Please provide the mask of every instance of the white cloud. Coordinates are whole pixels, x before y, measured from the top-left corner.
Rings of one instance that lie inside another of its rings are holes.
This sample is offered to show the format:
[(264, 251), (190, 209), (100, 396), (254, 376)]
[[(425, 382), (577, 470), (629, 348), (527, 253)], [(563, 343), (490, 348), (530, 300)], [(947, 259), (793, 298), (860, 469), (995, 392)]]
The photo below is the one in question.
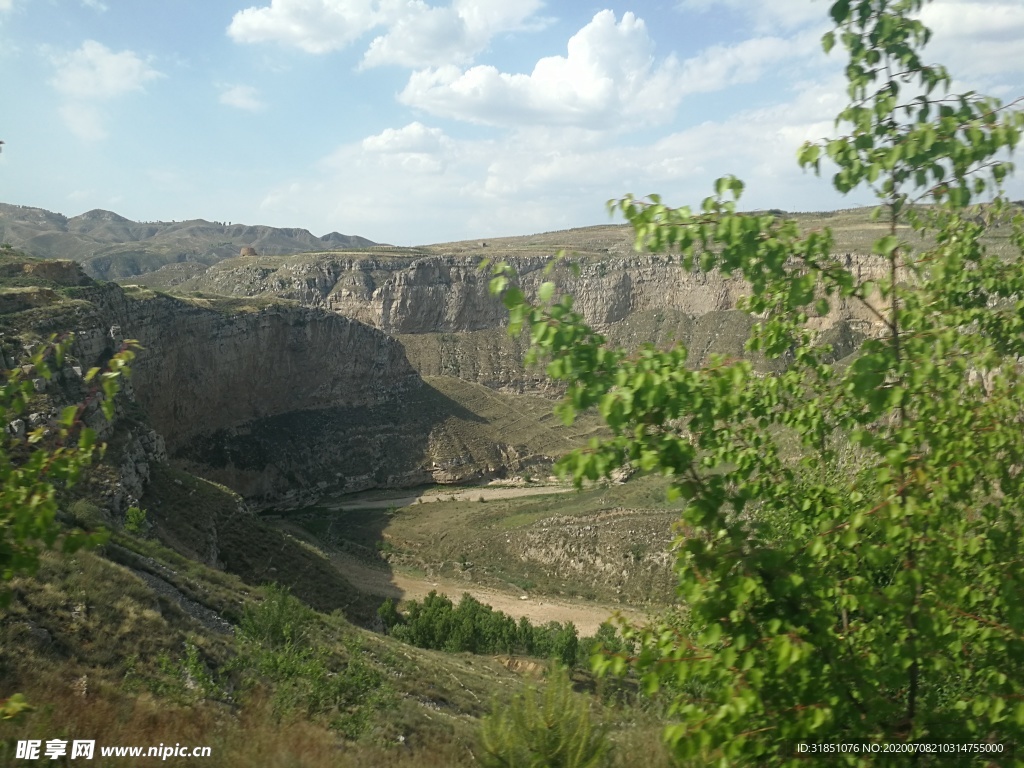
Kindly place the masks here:
[(132, 91), (142, 91), (146, 82), (163, 76), (135, 53), (128, 50), (116, 53), (99, 42), (87, 39), (77, 51), (54, 56), (52, 60), (56, 68), (55, 77), (49, 82), (62, 94), (70, 98), (81, 99), (107, 100)]
[(100, 0), (81, 0), (83, 6), (91, 8), (99, 12), (104, 12), (108, 10), (108, 6)]
[(476, 66), (464, 71), (452, 65), (414, 72), (398, 100), (409, 105), (439, 115), (485, 124), (500, 125), (571, 125), (594, 128), (612, 126), (626, 118), (639, 123), (660, 121), (670, 116), (682, 95), (679, 83), (680, 66), (673, 55), (655, 67), (654, 46), (643, 21), (627, 11), (619, 22), (612, 11), (602, 11), (568, 41), (567, 55), (539, 59), (531, 74), (506, 74), (491, 66)]
[(276, 42), (297, 47), (311, 53), (324, 53), (345, 47), (360, 36), (383, 23), (388, 16), (382, 11), (380, 0), (272, 0), (269, 6), (247, 8), (235, 14), (228, 28), (228, 35), (237, 42), (248, 43)]
[(0, 12), (4, 12), (12, 10), (13, 6), (13, 0), (0, 0)]
[(441, 151), (446, 145), (450, 141), (440, 129), (428, 127), (417, 121), (409, 124), (399, 129), (386, 129), (381, 133), (366, 138), (361, 142), (364, 149), (371, 152), (386, 153), (435, 153)]
[(106, 135), (99, 105), (129, 93), (144, 90), (144, 83), (164, 76), (132, 51), (115, 52), (98, 42), (87, 39), (80, 48), (69, 53), (52, 55), (51, 59), (56, 71), (50, 83), (66, 100), (59, 111), (66, 124), (77, 135), (88, 140), (100, 139)]
[(803, 34), (787, 39), (776, 37), (761, 37), (749, 39), (730, 46), (716, 45), (703, 50), (696, 56), (685, 61), (682, 68), (681, 87), (684, 93), (714, 92), (732, 85), (755, 82), (761, 78), (767, 68), (787, 60), (820, 53), (818, 38), (816, 34)]
[(467, 62), (486, 47), (491, 38), (500, 33), (523, 28), (528, 20), (541, 5), (540, 0), (507, 0), (496, 2), (483, 2), (468, 0), (457, 0), (449, 7), (432, 7), (415, 0), (408, 3), (403, 15), (392, 20), (386, 33), (374, 39), (364, 55), (363, 66), (369, 67), (386, 64), (394, 64), (414, 68)]
[(526, 28), (531, 17), (542, 5), (541, 0), (454, 0), (449, 6), (432, 6), (421, 0), (271, 0), (270, 5), (245, 9), (235, 14), (228, 28), (229, 37), (240, 43), (258, 43), (275, 42), (316, 54), (321, 54), (345, 48), (370, 31), (385, 28), (370, 44), (364, 55), (363, 67), (391, 64), (413, 67), (434, 66), (451, 63), (464, 63), (483, 50), (494, 36), (501, 33)]
[(266, 104), (260, 97), (259, 91), (254, 86), (240, 85), (222, 85), (219, 100), (221, 104), (252, 112), (258, 112), (266, 109)]
[[(384, 167), (401, 169), (407, 172), (421, 174), (434, 174), (442, 172), (446, 167), (449, 153), (453, 146), (452, 140), (439, 129), (428, 127), (417, 121), (398, 129), (386, 129), (381, 133), (365, 138), (360, 145), (364, 153), (361, 163), (368, 158)], [(352, 146), (341, 150), (326, 161), (327, 166), (344, 167), (352, 162)]]
[(613, 11), (601, 11), (568, 42), (567, 55), (540, 59), (530, 74), (507, 74), (485, 64), (464, 70), (451, 66), (424, 69), (413, 73), (398, 100), (406, 104), (441, 116), (485, 124), (506, 126), (569, 125), (593, 129), (606, 129), (663, 122), (672, 117), (681, 100), (689, 94), (717, 91), (732, 85), (757, 81), (768, 67), (819, 52), (816, 34), (801, 33), (792, 38), (768, 37), (754, 38), (735, 45), (711, 47), (681, 64), (673, 54), (656, 64), (653, 44), (643, 20), (628, 12), (617, 22)]

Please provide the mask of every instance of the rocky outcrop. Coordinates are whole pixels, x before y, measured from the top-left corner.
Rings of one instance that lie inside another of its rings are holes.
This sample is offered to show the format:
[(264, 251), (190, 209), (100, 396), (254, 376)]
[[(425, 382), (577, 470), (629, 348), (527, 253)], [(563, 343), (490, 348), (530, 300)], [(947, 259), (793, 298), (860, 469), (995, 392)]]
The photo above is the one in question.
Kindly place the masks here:
[(120, 516), (131, 506), (136, 506), (144, 494), (151, 477), (151, 464), (166, 462), (168, 458), (164, 438), (156, 430), (135, 428), (129, 430), (118, 467), (117, 491), (111, 501), (112, 510)]
[[(163, 296), (132, 297), (115, 285), (96, 286), (91, 299), (99, 308), (105, 325), (77, 329), (75, 354), (85, 366), (100, 364), (128, 338), (136, 339), (142, 347), (132, 367), (131, 390), (150, 423), (166, 440), (166, 452), (201, 474), (224, 483), (247, 496), (270, 499), (291, 488), (343, 486), (352, 468), (345, 466), (355, 445), (367, 437), (338, 423), (337, 413), (346, 413), (351, 424), (380, 421), (395, 403), (423, 384), (396, 341), (359, 322), (333, 314), (286, 304), (242, 308), (198, 300), (190, 302)], [(341, 446), (318, 462), (309, 462), (308, 446), (326, 442)], [(361, 472), (378, 473), (387, 456), (376, 454), (367, 462), (356, 462)]]
[[(275, 265), (246, 265), (229, 261), (211, 268), (202, 277), (180, 287), (239, 296), (274, 295), (325, 308), (394, 335), (471, 333), (505, 326), (508, 312), (487, 290), (491, 275), (480, 269), (481, 254), (440, 255), (354, 256), (324, 254), (314, 258), (298, 258)], [(564, 266), (550, 274), (545, 270), (554, 254), (503, 253), (495, 249), (488, 256), (511, 263), (526, 294), (533, 296), (541, 283), (554, 278), (560, 291), (574, 296), (574, 306), (593, 327), (604, 331), (638, 313), (657, 312), (681, 313), (694, 317), (735, 309), (740, 298), (749, 294), (749, 286), (738, 277), (727, 277), (718, 272), (686, 271), (663, 255), (615, 253), (604, 259), (583, 259), (575, 271)], [(865, 327), (874, 321), (871, 312), (856, 304), (837, 303), (817, 324), (822, 330), (844, 320)], [(864, 279), (882, 276), (886, 265), (878, 258), (851, 255), (847, 260)]]

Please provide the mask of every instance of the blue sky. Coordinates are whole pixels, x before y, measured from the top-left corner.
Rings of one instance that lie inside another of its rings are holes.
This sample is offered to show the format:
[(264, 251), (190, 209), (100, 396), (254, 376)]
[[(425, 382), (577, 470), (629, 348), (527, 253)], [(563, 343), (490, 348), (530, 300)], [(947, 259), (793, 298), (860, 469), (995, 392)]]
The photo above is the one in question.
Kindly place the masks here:
[[(319, 235), (335, 231), (403, 245), (547, 231), (608, 221), (603, 203), (612, 196), (658, 192), (671, 204), (699, 204), (717, 177), (731, 172), (746, 180), (745, 207), (820, 210), (869, 203), (866, 194), (837, 195), (828, 184), (798, 170), (794, 152), (803, 141), (833, 134), (832, 118), (843, 105), (842, 55), (820, 52), (829, 0), (637, 0), (626, 4), (509, 0), (0, 0), (0, 138), (7, 142), (0, 160), (0, 200), (73, 214), (104, 207), (136, 220), (179, 220), (193, 218), (307, 228)], [(959, 90), (976, 89), (1008, 100), (1024, 94), (1024, 2), (1020, 0), (934, 0), (923, 14), (935, 33), (928, 57), (949, 65)], [(1007, 191), (1024, 198), (1024, 164)]]

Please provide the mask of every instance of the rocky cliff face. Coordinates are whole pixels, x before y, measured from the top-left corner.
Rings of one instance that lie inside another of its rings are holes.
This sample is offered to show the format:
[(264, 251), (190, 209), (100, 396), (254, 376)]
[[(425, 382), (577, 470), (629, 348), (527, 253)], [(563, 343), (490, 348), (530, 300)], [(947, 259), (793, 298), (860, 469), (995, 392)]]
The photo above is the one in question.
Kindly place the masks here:
[[(713, 272), (687, 272), (664, 256), (631, 253), (632, 243), (624, 242), (604, 253), (590, 253), (578, 260), (578, 270), (561, 267), (550, 274), (545, 269), (551, 258), (548, 254), (488, 248), (486, 252), (434, 254), (424, 252), (369, 256), (327, 254), (259, 264), (230, 261), (214, 266), (187, 288), (238, 296), (271, 295), (289, 298), (359, 320), (400, 340), (415, 369), (423, 376), (453, 376), (507, 391), (555, 394), (559, 391), (538, 371), (523, 370), (522, 361), (525, 348), (522, 340), (511, 339), (504, 333), (508, 312), (488, 291), (489, 273), (478, 268), (483, 255), (512, 264), (527, 295), (534, 294), (542, 282), (554, 278), (560, 290), (574, 296), (574, 305), (589, 323), (617, 343), (633, 348), (646, 341), (665, 346), (678, 341), (689, 347), (691, 364), (702, 364), (711, 354), (744, 355), (743, 345), (751, 329), (751, 318), (736, 310), (740, 299), (750, 291), (743, 280)], [(828, 316), (812, 318), (812, 325), (837, 344), (838, 357), (852, 351), (858, 339), (873, 332), (876, 318), (859, 303), (834, 302)], [(881, 276), (886, 266), (878, 259), (850, 255), (849, 262), (864, 278)], [(774, 367), (770, 361), (760, 361), (767, 371)]]
[[(611, 250), (603, 257), (588, 256), (578, 262), (578, 272), (563, 266), (550, 275), (544, 271), (554, 254), (526, 254), (494, 248), (493, 252), (462, 254), (416, 254), (396, 256), (362, 256), (323, 254), (261, 265), (229, 260), (213, 267), (202, 276), (179, 286), (183, 290), (198, 290), (236, 296), (273, 295), (328, 309), (391, 334), (469, 333), (504, 326), (508, 317), (502, 305), (488, 294), (489, 273), (478, 268), (483, 257), (509, 262), (517, 271), (523, 289), (530, 295), (544, 280), (555, 279), (560, 290), (573, 296), (576, 308), (592, 326), (603, 331), (636, 314), (656, 311), (681, 313), (694, 317), (735, 309), (739, 299), (750, 291), (743, 280), (714, 272), (687, 272), (664, 256), (628, 253), (625, 248)], [(834, 307), (829, 317), (820, 319), (819, 327), (828, 327), (844, 319), (860, 324), (873, 322), (871, 314), (861, 306), (844, 304)], [(849, 261), (865, 278), (882, 276), (886, 265), (875, 257), (850, 255)]]
[[(424, 384), (409, 364), (399, 343), (364, 324), (337, 315), (287, 304), (272, 304), (259, 308), (243, 308), (199, 300), (188, 302), (164, 296), (133, 295), (111, 284), (92, 289), (88, 297), (99, 312), (76, 330), (76, 354), (86, 366), (99, 364), (129, 337), (143, 345), (132, 370), (132, 393), (153, 427), (165, 437), (168, 454), (206, 476), (225, 483), (247, 496), (268, 499), (308, 485), (343, 485), (354, 468), (346, 465), (362, 448), (366, 435), (337, 421), (341, 412), (352, 423), (381, 421), (399, 401)], [(353, 462), (362, 474), (374, 474), (388, 457), (372, 452)], [(317, 461), (310, 461), (309, 446), (319, 444), (324, 448)]]
[(343, 317), (294, 306), (273, 305), (257, 310), (233, 312), (166, 297), (135, 299), (120, 291), (108, 291), (105, 299), (113, 330), (101, 328), (81, 329), (77, 345), (85, 358), (99, 359), (107, 349), (124, 338), (136, 338), (144, 348), (133, 368), (133, 388), (154, 426), (168, 436), (168, 449), (174, 451), (195, 435), (297, 410), (313, 410), (329, 407), (371, 407), (397, 397), (420, 383), (397, 342), (365, 325)]
[[(227, 260), (180, 284), (179, 289), (203, 291), (183, 300), (137, 288), (97, 284), (66, 264), (20, 270), (0, 312), (39, 319), (40, 330), (76, 330), (79, 356), (85, 366), (101, 363), (126, 338), (138, 339), (144, 348), (134, 367), (133, 388), (147, 424), (165, 437), (168, 454), (185, 467), (260, 501), (279, 499), (285, 494), (477, 479), (560, 453), (543, 430), (513, 440), (493, 429), (503, 408), (517, 412), (517, 403), (495, 404), (481, 391), (456, 386), (447, 393), (441, 379), (460, 380), (501, 392), (558, 394), (541, 371), (523, 370), (523, 341), (506, 335), (507, 312), (488, 291), (489, 274), (478, 267), (481, 257), (510, 262), (527, 294), (550, 278), (571, 295), (586, 320), (621, 345), (686, 343), (693, 365), (713, 354), (740, 355), (753, 320), (735, 308), (749, 288), (738, 278), (684, 270), (664, 256), (633, 254), (631, 239), (623, 228), (598, 228), (576, 236), (578, 271), (562, 266), (548, 275), (551, 247), (526, 240), (512, 244), (464, 245), (275, 257), (243, 257)], [(858, 305), (838, 305), (814, 322), (845, 355), (871, 327), (870, 312)], [(848, 261), (865, 277), (879, 274), (882, 262), (852, 255)]]

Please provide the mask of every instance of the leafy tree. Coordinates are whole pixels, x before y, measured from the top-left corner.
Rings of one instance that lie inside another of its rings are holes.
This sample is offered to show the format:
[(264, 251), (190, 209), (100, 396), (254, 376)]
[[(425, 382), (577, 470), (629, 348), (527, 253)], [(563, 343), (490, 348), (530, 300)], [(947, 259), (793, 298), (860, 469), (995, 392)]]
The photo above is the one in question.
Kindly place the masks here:
[(402, 623), (403, 619), (402, 615), (398, 612), (393, 599), (389, 597), (378, 607), (377, 612), (378, 617), (381, 621), (386, 631), (390, 633), (394, 627)]
[[(833, 186), (843, 194), (865, 184), (877, 194), (888, 233), (874, 244), (868, 277), (836, 255), (831, 230), (803, 233), (793, 220), (736, 212), (744, 184), (734, 177), (721, 178), (698, 212), (631, 197), (609, 203), (633, 224), (638, 248), (673, 254), (685, 269), (741, 274), (752, 291), (742, 306), (757, 319), (746, 348), (785, 362), (782, 373), (760, 377), (747, 361), (716, 358), (700, 369), (686, 368), (687, 349), (627, 351), (609, 348), (549, 282), (528, 302), (507, 265), (498, 265), (492, 287), (510, 310), (510, 332), (529, 329), (533, 358), (545, 358), (549, 375), (568, 383), (560, 412), (568, 422), (581, 410), (596, 406), (615, 435), (567, 458), (560, 466), (578, 482), (600, 478), (624, 463), (672, 477), (671, 495), (684, 499), (677, 571), (686, 617), (632, 633), (641, 650), (632, 662), (649, 687), (676, 690), (666, 737), (678, 756), (713, 756), (723, 765), (737, 759), (775, 765), (795, 764), (794, 742), (904, 742), (937, 740), (1004, 745), (1024, 739), (1024, 385), (1024, 259), (989, 252), (985, 236), (1001, 225), (1014, 249), (1024, 254), (1024, 222), (1001, 198), (1001, 183), (1013, 167), (1005, 160), (1024, 130), (1024, 113), (978, 94), (948, 95), (950, 75), (920, 58), (930, 32), (915, 16), (926, 0), (837, 0), (829, 9), (836, 28), (822, 38), (826, 53), (838, 43), (846, 50), (849, 105), (837, 117), (846, 134), (799, 149), (799, 163), (820, 173), (823, 162), (834, 164)], [(850, 305), (866, 307), (881, 329), (846, 366), (827, 365), (830, 348), (817, 342), (810, 319)], [(871, 763), (862, 753), (831, 758), (830, 765)], [(622, 672), (628, 661), (609, 655), (598, 667)], [(994, 203), (969, 209), (972, 199), (994, 193)]]
[(572, 668), (576, 663), (579, 647), (579, 641), (576, 626), (571, 622), (566, 622), (555, 634), (553, 642), (553, 656), (568, 668)]
[(114, 415), (114, 397), (118, 392), (121, 377), (127, 376), (134, 353), (128, 346), (113, 357), (105, 370), (93, 368), (84, 375), (85, 382), (94, 384), (93, 390), (83, 403), (66, 406), (55, 426), (41, 425), (29, 432), (22, 417), (37, 394), (33, 380), (51, 381), (61, 369), (72, 341), (70, 337), (62, 341), (54, 339), (38, 347), (26, 364), (8, 371), (0, 387), (0, 546), (0, 608), (10, 601), (10, 591), (2, 584), (17, 575), (33, 575), (38, 567), (40, 550), (53, 548), (59, 541), (63, 551), (70, 552), (102, 539), (79, 532), (64, 532), (56, 519), (59, 489), (68, 489), (77, 482), (83, 472), (105, 448), (97, 443), (95, 431), (85, 426), (83, 418), (88, 408), (97, 403), (109, 421)]
[[(56, 424), (28, 430), (22, 417), (37, 395), (35, 381), (49, 382), (62, 371), (72, 337), (58, 341), (55, 337), (38, 346), (24, 365), (16, 366), (6, 373), (0, 386), (0, 609), (9, 604), (11, 593), (5, 583), (17, 576), (32, 575), (38, 570), (40, 551), (58, 546), (66, 553), (105, 541), (105, 534), (63, 530), (56, 518), (59, 492), (73, 486), (87, 467), (103, 452), (105, 446), (97, 442), (95, 431), (83, 424), (87, 410), (98, 405), (108, 420), (114, 417), (114, 398), (119, 390), (121, 378), (130, 375), (129, 365), (134, 357), (134, 342), (130, 342), (112, 358), (105, 370), (93, 367), (83, 378), (93, 388), (82, 403), (66, 406)], [(24, 698), (17, 694), (0, 702), (0, 719), (12, 718), (27, 708)]]

